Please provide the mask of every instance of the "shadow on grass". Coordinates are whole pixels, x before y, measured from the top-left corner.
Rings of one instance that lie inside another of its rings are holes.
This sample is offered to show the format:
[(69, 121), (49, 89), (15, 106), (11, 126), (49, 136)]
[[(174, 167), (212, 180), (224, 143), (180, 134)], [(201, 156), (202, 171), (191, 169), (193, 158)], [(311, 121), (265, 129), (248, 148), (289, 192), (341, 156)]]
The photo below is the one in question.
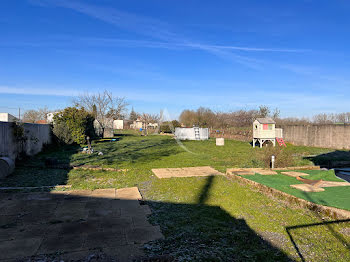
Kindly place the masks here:
[[(179, 258), (188, 261), (292, 261), (286, 254), (263, 239), (252, 230), (243, 219), (235, 218), (218, 206), (210, 206), (205, 203), (215, 177), (208, 177), (207, 182), (199, 195), (197, 204), (188, 204), (164, 202), (144, 201), (140, 204), (149, 205), (152, 209), (151, 221), (155, 222), (160, 225), (165, 239), (153, 239), (146, 229), (142, 230), (137, 228), (148, 223), (142, 220), (142, 211), (137, 200), (114, 200), (103, 198), (84, 196), (74, 196), (74, 192), (67, 196), (63, 194), (53, 195), (39, 195), (15, 196), (16, 202), (10, 204), (8, 196), (0, 203), (11, 206), (8, 212), (17, 218), (11, 225), (0, 225), (0, 233), (6, 241), (6, 236), (10, 231), (11, 245), (6, 246), (8, 251), (0, 254), (0, 258), (11, 258), (20, 261), (37, 261), (44, 258), (45, 261), (75, 257), (74, 261), (86, 261), (91, 256), (102, 258), (96, 261), (118, 261), (127, 256), (123, 261), (175, 261)], [(146, 257), (134, 253), (132, 246), (142, 246), (146, 241)], [(27, 240), (26, 249), (22, 250), (21, 244)], [(29, 207), (21, 216), (15, 214), (23, 213), (23, 207)], [(14, 203), (18, 205), (18, 209), (14, 208)], [(20, 203), (17, 199), (25, 199)], [(27, 260), (22, 257), (31, 257)]]
[(29, 158), (17, 161), (15, 170), (11, 175), (0, 181), (0, 187), (43, 187), (61, 185), (67, 185), (68, 175), (71, 168), (70, 166), (72, 155), (76, 154), (80, 150), (80, 146), (76, 145), (66, 145), (64, 146), (52, 145), (44, 149), (45, 150), (38, 154)]
[[(66, 185), (68, 180), (69, 173), (73, 166), (80, 166), (84, 165), (94, 167), (106, 167), (120, 168), (121, 165), (133, 165), (131, 164), (144, 165), (159, 160), (165, 157), (177, 154), (183, 151), (177, 147), (175, 141), (170, 139), (161, 139), (156, 141), (148, 139), (127, 141), (122, 143), (116, 142), (108, 142), (97, 144), (95, 140), (92, 145), (96, 152), (90, 155), (78, 153), (80, 150), (80, 146), (74, 145), (70, 145), (59, 147), (51, 147), (31, 158), (18, 164), (15, 172), (4, 180), (0, 181), (0, 187), (36, 187), (45, 186)], [(101, 156), (96, 153), (100, 151), (104, 153)]]
[[(350, 242), (349, 242), (331, 226), (333, 225), (342, 223), (346, 223), (350, 222), (350, 219), (346, 219), (329, 221), (323, 221), (323, 219), (321, 215), (316, 211), (314, 211), (315, 216), (319, 218), (318, 219), (322, 222), (307, 224), (286, 227), (286, 231), (299, 257), (300, 257), (301, 261), (306, 261), (301, 251), (294, 238), (293, 239), (292, 231), (295, 230), (303, 228), (307, 228), (319, 226), (325, 226), (327, 229), (333, 236), (336, 240), (340, 242), (343, 246), (347, 248), (350, 253)], [(310, 194), (303, 192), (304, 195), (307, 200), (311, 202), (314, 202)], [(324, 202), (323, 204), (328, 204)]]
[[(165, 237), (165, 239), (152, 242), (148, 244), (150, 254), (161, 255), (169, 255), (190, 261), (293, 261), (290, 257), (255, 233), (247, 224), (244, 219), (239, 219), (232, 216), (219, 206), (214, 206), (206, 204), (215, 176), (209, 176), (197, 199), (197, 204), (189, 204), (145, 201), (145, 203), (151, 206), (152, 212), (150, 220), (156, 224), (159, 224)], [(152, 253), (153, 248), (157, 251)]]
[(318, 155), (316, 156), (305, 157), (303, 158), (311, 161), (316, 165), (318, 165), (324, 168), (345, 167), (350, 167), (350, 151), (335, 150), (335, 151)]

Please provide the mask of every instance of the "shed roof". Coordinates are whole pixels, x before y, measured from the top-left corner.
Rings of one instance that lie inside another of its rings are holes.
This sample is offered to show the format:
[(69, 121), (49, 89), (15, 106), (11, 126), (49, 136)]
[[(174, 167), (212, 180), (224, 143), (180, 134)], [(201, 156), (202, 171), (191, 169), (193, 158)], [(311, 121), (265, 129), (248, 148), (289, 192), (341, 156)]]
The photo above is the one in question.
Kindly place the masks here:
[(276, 122), (271, 118), (258, 118), (256, 119), (259, 123), (264, 124), (276, 124)]

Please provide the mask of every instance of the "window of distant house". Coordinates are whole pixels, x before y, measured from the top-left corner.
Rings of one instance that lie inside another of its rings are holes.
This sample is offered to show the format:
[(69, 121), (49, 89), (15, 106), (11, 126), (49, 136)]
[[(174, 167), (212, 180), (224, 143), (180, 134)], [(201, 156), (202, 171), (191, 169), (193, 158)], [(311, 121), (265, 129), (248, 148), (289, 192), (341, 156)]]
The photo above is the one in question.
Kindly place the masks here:
[(268, 130), (268, 124), (263, 124), (263, 130)]
[(269, 124), (268, 127), (269, 130), (272, 130), (273, 129), (273, 125), (271, 124)]

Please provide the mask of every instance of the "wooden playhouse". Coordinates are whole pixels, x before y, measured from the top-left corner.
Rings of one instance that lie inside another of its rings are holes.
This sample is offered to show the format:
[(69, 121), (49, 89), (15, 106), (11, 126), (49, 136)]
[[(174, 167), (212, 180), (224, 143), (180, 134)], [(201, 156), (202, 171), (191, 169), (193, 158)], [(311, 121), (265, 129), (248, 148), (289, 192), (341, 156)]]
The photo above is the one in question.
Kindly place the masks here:
[[(271, 118), (257, 118), (253, 123), (253, 147), (255, 147), (256, 141), (257, 143), (258, 141), (261, 148), (266, 141), (271, 141), (275, 147), (276, 144), (276, 138), (279, 143), (281, 139), (282, 140), (282, 129), (274, 127), (276, 126), (276, 122)], [(283, 141), (283, 145), (285, 145), (284, 143)]]

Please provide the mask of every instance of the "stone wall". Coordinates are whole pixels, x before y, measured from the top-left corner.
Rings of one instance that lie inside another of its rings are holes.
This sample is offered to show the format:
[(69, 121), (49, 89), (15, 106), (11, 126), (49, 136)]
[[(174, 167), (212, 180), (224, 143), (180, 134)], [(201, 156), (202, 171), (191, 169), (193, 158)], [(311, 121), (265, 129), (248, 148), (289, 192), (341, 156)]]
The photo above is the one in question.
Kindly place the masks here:
[(283, 129), (283, 134), (284, 140), (291, 143), (295, 145), (300, 145), (318, 147), (340, 149), (350, 149), (350, 124), (343, 124), (341, 125), (287, 125), (281, 126)]
[(44, 144), (49, 144), (51, 141), (51, 130), (50, 125), (40, 124), (31, 124), (27, 123), (23, 124), (24, 132), (27, 139), (22, 143), (18, 142), (15, 138), (13, 129), (14, 123), (4, 122), (0, 122), (0, 156), (5, 156), (10, 158), (14, 160), (21, 152), (25, 152), (28, 156), (39, 153), (42, 149)]

